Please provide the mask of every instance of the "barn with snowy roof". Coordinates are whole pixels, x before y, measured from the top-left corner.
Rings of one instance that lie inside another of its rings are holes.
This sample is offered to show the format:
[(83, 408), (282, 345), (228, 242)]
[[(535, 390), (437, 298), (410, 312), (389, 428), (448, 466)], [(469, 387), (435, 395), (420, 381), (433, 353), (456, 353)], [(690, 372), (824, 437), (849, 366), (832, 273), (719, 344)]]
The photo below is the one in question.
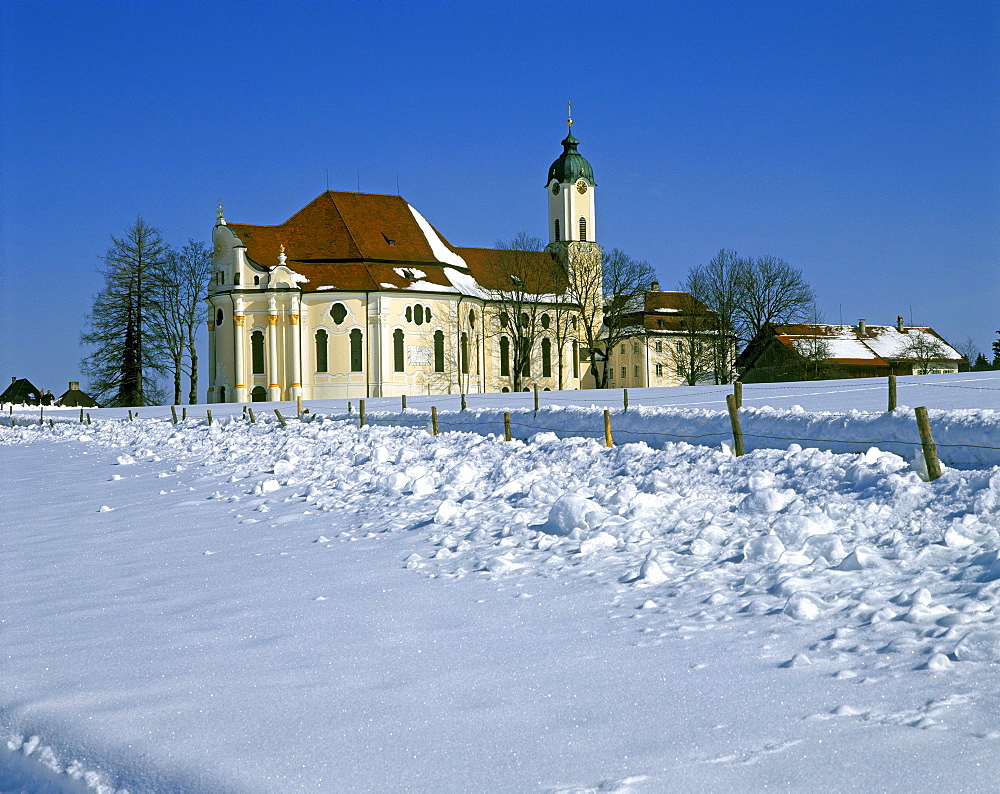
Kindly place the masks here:
[[(581, 341), (585, 336), (578, 309), (567, 297), (567, 270), (575, 262), (600, 262), (600, 248), (594, 240), (594, 169), (576, 149), (579, 143), (570, 133), (562, 143), (564, 151), (548, 170), (549, 244), (544, 251), (515, 251), (454, 246), (403, 197), (327, 190), (281, 224), (264, 225), (227, 221), (220, 203), (213, 233), (214, 272), (209, 291), (209, 402), (229, 402), (499, 391), (521, 388), (553, 389), (586, 387), (587, 368), (580, 365)], [(515, 379), (513, 350), (517, 321), (533, 324), (530, 349)], [(510, 295), (530, 290), (534, 311), (510, 317)], [(530, 274), (530, 286), (510, 268), (516, 258), (519, 272)]]
[(772, 324), (767, 326), (750, 342), (737, 361), (742, 381), (749, 383), (819, 378), (836, 378), (955, 373), (967, 360), (930, 327), (905, 326), (901, 315), (894, 326), (871, 325), (860, 319), (857, 325), (797, 324)]

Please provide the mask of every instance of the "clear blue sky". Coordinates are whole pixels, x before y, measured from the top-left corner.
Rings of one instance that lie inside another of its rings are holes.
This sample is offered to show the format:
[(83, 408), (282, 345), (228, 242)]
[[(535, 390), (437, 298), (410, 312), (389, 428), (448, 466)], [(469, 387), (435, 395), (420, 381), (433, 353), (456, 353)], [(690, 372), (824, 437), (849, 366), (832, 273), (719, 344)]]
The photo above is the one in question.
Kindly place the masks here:
[(0, 0), (0, 169), (1, 223), (0, 384), (16, 374), (58, 394), (79, 377), (80, 339), (111, 233), (119, 234), (140, 214), (178, 247), (189, 238), (209, 241), (219, 196), (231, 221), (280, 223), (327, 187), (388, 193), (399, 192), (457, 245), (486, 246), (522, 231), (546, 235), (545, 175), (565, 133), (565, 101), (574, 100), (575, 133), (596, 172), (598, 242), (650, 261), (668, 289), (723, 247), (745, 254), (774, 254), (801, 269), (816, 291), (825, 321), (888, 324), (900, 313), (958, 343), (969, 337), (987, 351), (1000, 324), (1000, 2), (983, 2), (506, 2), (46, 2)]

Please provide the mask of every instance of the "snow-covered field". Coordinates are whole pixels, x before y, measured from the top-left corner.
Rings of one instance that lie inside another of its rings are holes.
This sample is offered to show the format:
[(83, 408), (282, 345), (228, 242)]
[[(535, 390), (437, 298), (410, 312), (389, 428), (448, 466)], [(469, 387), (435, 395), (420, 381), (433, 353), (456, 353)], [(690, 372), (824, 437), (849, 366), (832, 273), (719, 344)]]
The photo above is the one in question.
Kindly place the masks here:
[[(885, 414), (885, 382), (852, 381), (743, 387), (748, 455), (732, 457), (723, 386), (633, 391), (625, 414), (620, 391), (545, 393), (537, 415), (530, 395), (469, 395), (467, 412), (458, 412), (458, 398), (422, 397), (366, 401), (371, 426), (357, 428), (357, 401), (315, 402), (302, 422), (287, 404), (255, 404), (255, 425), (234, 405), (196, 406), (187, 421), (173, 426), (168, 409), (92, 411), (89, 426), (72, 410), (16, 410), (0, 418), (3, 693), (0, 703), (0, 791), (343, 791), (984, 790), (996, 788), (1000, 759), (1000, 372), (900, 379), (899, 404), (927, 406), (946, 471), (940, 480), (924, 482), (912, 408)], [(616, 447), (601, 446), (603, 408), (611, 408)], [(518, 441), (502, 441), (502, 412), (508, 408)], [(440, 410), (441, 436), (427, 433), (430, 405)], [(289, 418), (282, 429), (270, 408)]]

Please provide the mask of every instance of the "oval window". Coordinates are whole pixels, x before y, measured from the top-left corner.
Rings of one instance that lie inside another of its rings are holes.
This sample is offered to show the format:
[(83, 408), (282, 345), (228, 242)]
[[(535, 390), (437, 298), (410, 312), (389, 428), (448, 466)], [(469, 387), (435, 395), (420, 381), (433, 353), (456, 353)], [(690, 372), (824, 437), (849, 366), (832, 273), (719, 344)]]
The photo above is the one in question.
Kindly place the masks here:
[(405, 315), (407, 322), (412, 322), (413, 318), (413, 312), (412, 307), (407, 306), (405, 310)]
[(551, 320), (549, 314), (543, 314), (541, 317), (541, 324), (543, 329), (549, 329)]
[(520, 320), (521, 326), (526, 328), (529, 326), (530, 320), (529, 316), (527, 312), (522, 312), (520, 316)]
[(470, 310), (468, 320), (470, 327), (474, 327), (476, 319), (475, 312), (474, 310)]
[(414, 306), (414, 321), (418, 326), (422, 324), (424, 319), (423, 308), (419, 303)]
[(506, 328), (509, 322), (509, 315), (505, 312), (501, 312), (499, 316), (499, 320), (501, 327)]
[(216, 326), (222, 326), (224, 319), (224, 315), (221, 308), (217, 310), (216, 319)]
[(427, 323), (430, 323), (432, 318), (431, 310), (429, 307), (425, 307), (424, 312), (424, 318)]
[(343, 303), (335, 303), (330, 310), (330, 314), (334, 322), (339, 325), (343, 323), (347, 316), (347, 310)]

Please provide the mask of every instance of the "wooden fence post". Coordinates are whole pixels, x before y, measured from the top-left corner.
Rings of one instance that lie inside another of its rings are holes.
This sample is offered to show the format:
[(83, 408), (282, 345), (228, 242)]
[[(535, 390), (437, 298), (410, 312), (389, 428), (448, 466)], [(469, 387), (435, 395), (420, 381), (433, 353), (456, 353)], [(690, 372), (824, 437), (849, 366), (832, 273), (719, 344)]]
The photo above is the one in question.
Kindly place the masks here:
[(460, 394), (461, 400), (461, 411), (465, 411), (467, 407), (466, 399), (466, 395), (464, 392)]
[(182, 407), (182, 421), (186, 421), (187, 417), (187, 411), (186, 407)]
[(91, 423), (91, 418), (89, 413), (87, 413), (86, 416), (86, 422), (89, 426)]
[(128, 418), (130, 422), (133, 421), (133, 413), (131, 409), (129, 409), (128, 414)]
[(84, 411), (82, 407), (81, 406), (80, 413), (79, 422), (82, 423), (84, 422)]
[(503, 415), (504, 419), (504, 433), (505, 441), (512, 441), (511, 426), (510, 413), (506, 411)]
[(285, 420), (282, 415), (278, 409), (274, 409), (274, 412), (282, 428), (287, 426), (287, 425)]
[(897, 408), (897, 388), (896, 375), (890, 374), (888, 377), (888, 411), (891, 412)]
[(176, 406), (172, 405), (171, 406), (172, 424), (176, 425), (178, 423), (178, 419), (177, 415)]
[(359, 400), (359, 427), (364, 427), (366, 424), (366, 415), (365, 400)]
[(538, 385), (536, 382), (533, 387), (534, 395), (534, 411), (537, 415), (539, 408), (539, 394)]
[(299, 394), (296, 398), (297, 414), (301, 415), (303, 409), (302, 406), (302, 398)]
[(735, 395), (727, 395), (727, 406), (731, 423), (734, 440), (734, 455), (738, 457), (744, 455), (744, 444), (742, 431), (740, 423), (737, 404)]
[(436, 436), (439, 432), (438, 425), (438, 415), (436, 406), (431, 406), (431, 415), (432, 435)]
[(211, 426), (213, 421), (212, 415), (212, 411), (208, 408), (206, 412), (207, 414), (207, 422), (209, 426)]
[(623, 392), (623, 409), (627, 412), (629, 405), (628, 389), (624, 387)]
[(50, 430), (54, 428), (54, 420), (50, 418), (49, 421)]
[(352, 402), (348, 401), (347, 407), (347, 411), (349, 415), (353, 413), (353, 407)]
[(610, 410), (606, 409), (604, 411), (604, 424), (605, 446), (609, 448), (613, 446), (612, 432), (610, 414)]
[(918, 430), (921, 440), (929, 481), (937, 480), (942, 474), (942, 468), (937, 454), (936, 447), (933, 437), (926, 407), (916, 407), (915, 412)]
[(733, 385), (733, 394), (737, 409), (742, 408), (743, 402), (742, 382), (737, 380)]
[(39, 424), (42, 425), (44, 424), (44, 406), (40, 406), (40, 413)]
[(250, 423), (256, 423), (255, 415), (253, 409), (249, 407), (248, 408), (248, 415)]
[(401, 395), (401, 409), (404, 413), (407, 409), (407, 397), (405, 394)]

